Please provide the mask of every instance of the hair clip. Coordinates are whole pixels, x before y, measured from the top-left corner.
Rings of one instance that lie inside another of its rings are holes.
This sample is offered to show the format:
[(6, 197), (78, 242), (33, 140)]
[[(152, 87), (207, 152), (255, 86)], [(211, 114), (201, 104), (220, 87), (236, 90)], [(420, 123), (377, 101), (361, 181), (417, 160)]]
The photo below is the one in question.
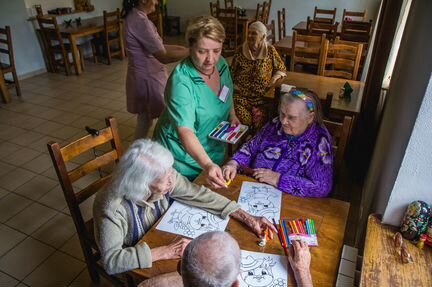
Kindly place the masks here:
[(306, 104), (310, 112), (314, 111), (314, 105), (311, 99), (306, 96), (302, 91), (298, 90), (295, 90), (290, 92), (291, 94), (296, 96), (303, 100)]

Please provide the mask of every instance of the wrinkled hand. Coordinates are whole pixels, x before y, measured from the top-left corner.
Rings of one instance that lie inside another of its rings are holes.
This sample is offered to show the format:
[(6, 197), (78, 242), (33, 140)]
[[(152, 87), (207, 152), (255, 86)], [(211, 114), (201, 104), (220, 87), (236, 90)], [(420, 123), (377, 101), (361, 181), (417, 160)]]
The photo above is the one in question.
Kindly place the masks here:
[(184, 250), (191, 240), (189, 239), (181, 238), (168, 245), (163, 246), (151, 249), (152, 257), (152, 261), (164, 260), (173, 259), (178, 259), (182, 257)]
[(217, 165), (212, 162), (204, 167), (204, 170), (206, 174), (207, 182), (212, 186), (215, 188), (225, 188), (227, 187), (221, 168)]
[(254, 169), (253, 176), (258, 182), (261, 182), (269, 184), (277, 187), (278, 185), (281, 174), (273, 171), (269, 169), (261, 168), (256, 168), (258, 169)]
[(303, 241), (298, 241), (296, 240), (291, 242), (293, 247), (292, 250), (289, 254), (288, 259), (292, 269), (293, 269), (296, 280), (299, 286), (312, 286), (312, 281), (311, 277), (310, 270), (311, 255), (307, 243)]
[(230, 160), (227, 164), (222, 167), (222, 172), (225, 179), (226, 180), (233, 180), (235, 177), (237, 173), (237, 171), (238, 165), (236, 161), (232, 160)]

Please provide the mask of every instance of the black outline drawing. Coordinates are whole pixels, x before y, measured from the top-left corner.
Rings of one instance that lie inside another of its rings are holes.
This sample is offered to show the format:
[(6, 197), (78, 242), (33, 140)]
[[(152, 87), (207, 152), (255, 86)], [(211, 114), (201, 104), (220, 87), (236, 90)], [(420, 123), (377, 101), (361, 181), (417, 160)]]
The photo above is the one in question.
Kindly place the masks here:
[(283, 287), (287, 286), (287, 280), (282, 278), (274, 278), (273, 270), (272, 269), (276, 264), (275, 260), (269, 256), (262, 258), (255, 258), (250, 255), (245, 256), (247, 257), (242, 257), (240, 269), (241, 269), (240, 275), (241, 281), (249, 287)]
[(271, 187), (265, 185), (261, 185), (257, 186), (255, 185), (250, 187), (252, 189), (251, 191), (248, 187), (248, 191), (242, 190), (244, 192), (240, 194), (239, 203), (248, 205), (244, 207), (250, 213), (256, 216), (261, 216), (265, 217), (269, 219), (274, 218), (280, 218), (276, 214), (280, 215), (280, 209), (274, 205), (274, 199), (280, 196), (277, 191)]

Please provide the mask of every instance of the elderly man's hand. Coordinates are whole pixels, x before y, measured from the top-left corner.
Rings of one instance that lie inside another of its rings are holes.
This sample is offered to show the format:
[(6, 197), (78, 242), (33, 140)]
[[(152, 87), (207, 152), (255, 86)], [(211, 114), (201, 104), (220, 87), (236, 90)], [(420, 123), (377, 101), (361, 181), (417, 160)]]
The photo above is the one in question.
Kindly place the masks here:
[(313, 284), (311, 277), (310, 270), (311, 255), (308, 246), (306, 242), (302, 241), (293, 240), (292, 243), (293, 248), (289, 255), (288, 259), (295, 276), (298, 286), (312, 286)]
[(254, 169), (253, 176), (257, 181), (269, 184), (277, 187), (279, 182), (280, 177), (280, 173), (275, 172), (270, 169), (260, 168), (256, 168), (258, 169)]
[(185, 249), (190, 242), (192, 240), (184, 238), (181, 238), (177, 240), (168, 245), (163, 246), (151, 249), (152, 258), (152, 262), (158, 261), (161, 260), (176, 259), (181, 258)]

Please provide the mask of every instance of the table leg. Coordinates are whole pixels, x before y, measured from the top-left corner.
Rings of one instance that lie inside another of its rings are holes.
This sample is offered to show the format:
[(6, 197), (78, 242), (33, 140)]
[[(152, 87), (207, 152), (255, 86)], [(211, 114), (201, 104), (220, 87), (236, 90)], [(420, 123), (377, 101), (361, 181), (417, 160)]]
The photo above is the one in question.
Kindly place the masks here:
[(4, 76), (2, 72), (0, 70), (0, 92), (2, 95), (2, 99), (5, 104), (10, 103), (11, 101), (10, 93), (9, 92), (8, 88), (4, 79)]
[(72, 34), (69, 38), (70, 43), (72, 52), (74, 65), (75, 69), (77, 75), (80, 75), (82, 73), (81, 66), (81, 62), (79, 54), (79, 51), (76, 43), (76, 39)]

